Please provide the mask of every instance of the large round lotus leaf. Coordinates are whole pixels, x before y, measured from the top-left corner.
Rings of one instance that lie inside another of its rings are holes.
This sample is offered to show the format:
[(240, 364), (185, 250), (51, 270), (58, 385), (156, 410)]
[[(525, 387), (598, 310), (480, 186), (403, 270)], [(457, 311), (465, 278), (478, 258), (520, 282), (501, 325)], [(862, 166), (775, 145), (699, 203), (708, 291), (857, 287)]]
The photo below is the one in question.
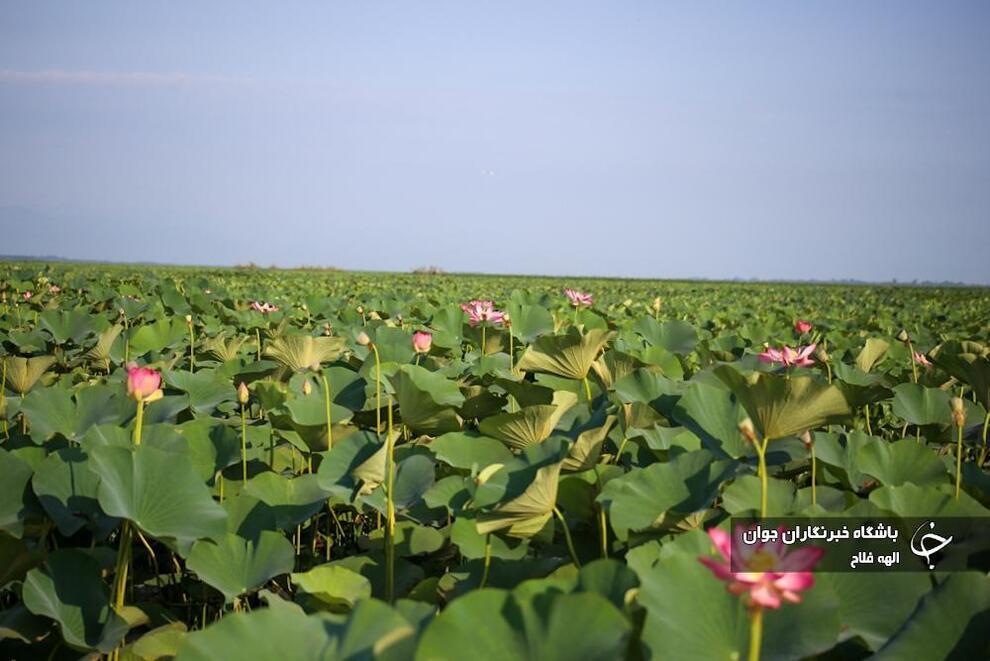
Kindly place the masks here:
[(84, 310), (61, 311), (55, 310), (47, 310), (38, 316), (38, 322), (40, 326), (51, 334), (53, 341), (57, 344), (64, 344), (70, 340), (79, 345), (89, 335), (96, 333), (108, 324), (104, 317), (92, 315)]
[(345, 348), (345, 339), (341, 337), (317, 337), (300, 334), (282, 335), (265, 346), (264, 355), (273, 358), (285, 366), (294, 371), (304, 370), (325, 363), (332, 362), (341, 356)]
[(27, 610), (23, 604), (18, 604), (0, 612), (0, 649), (4, 649), (9, 643), (3, 642), (8, 639), (16, 640), (27, 644), (38, 643), (50, 635), (53, 623), (48, 618), (36, 615)]
[(63, 387), (55, 386), (34, 389), (23, 398), (21, 408), (30, 421), (30, 434), (38, 443), (47, 440), (57, 433), (71, 440), (79, 440), (93, 425), (120, 423), (132, 416), (134, 405), (123, 396), (123, 392), (115, 388), (96, 385), (77, 391), (74, 398), (72, 393)]
[[(325, 436), (327, 419), (326, 408), (326, 403), (323, 393), (322, 382), (317, 379), (310, 395), (300, 394), (288, 400), (285, 404), (285, 408), (294, 428), (315, 428), (321, 436)], [(349, 421), (353, 414), (351, 410), (331, 400), (331, 421), (335, 427), (340, 424)], [(284, 426), (276, 419), (280, 416), (273, 416), (273, 422), (279, 426)]]
[(841, 625), (863, 638), (870, 650), (876, 651), (899, 629), (915, 609), (920, 598), (932, 588), (928, 575), (919, 572), (905, 573), (836, 573), (815, 575), (817, 580), (829, 583), (838, 595)]
[(505, 378), (496, 378), (494, 381), (496, 385), (503, 389), (513, 397), (520, 406), (525, 407), (536, 405), (550, 405), (553, 401), (554, 389), (534, 383), (523, 379), (518, 381)]
[(628, 592), (639, 585), (637, 574), (624, 563), (611, 559), (599, 559), (585, 565), (580, 568), (576, 587), (578, 591), (595, 592), (605, 597), (615, 606), (620, 609), (625, 609)]
[(739, 432), (738, 424), (746, 415), (741, 405), (733, 399), (732, 394), (724, 389), (702, 382), (696, 381), (691, 383), (672, 411), (673, 419), (690, 430), (699, 437), (706, 448), (718, 455), (722, 453), (734, 458), (738, 458), (753, 452)]
[(599, 329), (593, 329), (582, 335), (575, 330), (563, 335), (548, 335), (539, 338), (524, 351), (516, 366), (519, 371), (538, 372), (579, 380), (586, 377), (590, 368), (608, 341), (611, 337), (610, 331)]
[(884, 485), (895, 486), (907, 483), (913, 483), (920, 486), (946, 483), (948, 479), (943, 461), (931, 450), (919, 444), (914, 439), (906, 439), (892, 443), (879, 439), (872, 440), (858, 449), (856, 457), (858, 469), (864, 473), (874, 477)]
[(856, 367), (864, 372), (869, 372), (885, 357), (890, 346), (889, 342), (880, 338), (868, 338), (855, 360)]
[(33, 489), (42, 506), (55, 523), (61, 534), (70, 537), (89, 522), (95, 528), (97, 536), (101, 537), (116, 525), (116, 519), (105, 516), (97, 501), (99, 478), (88, 468), (86, 455), (80, 447), (66, 447), (51, 453), (38, 467), (32, 480)]
[(878, 507), (902, 517), (945, 516), (949, 517), (982, 516), (990, 516), (990, 511), (963, 492), (959, 500), (954, 499), (951, 486), (947, 485), (941, 489), (931, 486), (921, 486), (909, 483), (898, 486), (884, 486), (870, 492), (869, 501)]
[(103, 510), (110, 515), (131, 520), (142, 530), (156, 537), (175, 539), (182, 549), (200, 538), (222, 539), (225, 532), (226, 513), (213, 499), (207, 487), (196, 475), (187, 454), (176, 452), (170, 452), (148, 445), (142, 445), (135, 448), (124, 448), (109, 446), (92, 448), (89, 465), (101, 480), (98, 491), (98, 500)]
[[(395, 526), (393, 543), (396, 554), (405, 557), (429, 554), (439, 550), (445, 542), (444, 534), (436, 528), (425, 525), (420, 525), (411, 521), (398, 521)], [(365, 538), (358, 540), (364, 550), (384, 550), (384, 526), (374, 530)]]
[[(204, 417), (191, 420), (180, 425), (176, 428), (188, 445), (191, 457), (199, 470), (198, 474), (205, 480), (210, 479), (216, 472), (241, 461), (241, 436), (239, 428), (219, 423), (215, 418)], [(255, 436), (256, 427), (249, 424), (247, 430), (249, 459), (258, 446)], [(267, 446), (270, 428), (263, 430)]]
[(140, 638), (121, 650), (121, 659), (128, 661), (156, 661), (173, 657), (177, 652), (178, 648), (187, 632), (187, 626), (181, 622), (172, 622), (158, 627), (144, 634)]
[(20, 538), (23, 533), (25, 520), (34, 508), (33, 495), (29, 487), (32, 476), (32, 470), (29, 464), (7, 451), (0, 448), (0, 473), (3, 477), (0, 487), (0, 529), (8, 532), (16, 538)]
[(16, 357), (7, 357), (3, 359), (6, 370), (6, 385), (19, 394), (25, 394), (36, 384), (41, 377), (56, 361), (55, 356), (38, 356), (30, 358)]
[(416, 433), (436, 435), (461, 429), (461, 421), (454, 409), (461, 406), (465, 400), (456, 383), (447, 380), (442, 374), (414, 365), (403, 365), (391, 378), (403, 423)]
[(553, 397), (554, 404), (530, 406), (511, 413), (504, 413), (484, 419), (478, 426), (481, 433), (500, 440), (510, 447), (521, 450), (541, 442), (548, 438), (562, 417), (577, 401), (577, 397), (571, 392), (556, 392)]
[(738, 399), (749, 415), (757, 429), (764, 438), (775, 439), (798, 434), (811, 429), (842, 421), (850, 414), (850, 408), (843, 394), (836, 386), (823, 383), (810, 376), (796, 376), (788, 377), (755, 372), (746, 377), (731, 365), (721, 365), (713, 371), (729, 388)]
[(613, 416), (607, 416), (604, 420), (602, 426), (589, 428), (579, 433), (573, 443), (569, 454), (563, 465), (563, 470), (567, 472), (576, 472), (589, 470), (597, 465), (603, 449), (605, 439), (617, 419)]
[[(379, 552), (372, 552), (359, 555), (352, 555), (328, 564), (344, 567), (367, 578), (371, 582), (373, 594), (381, 597), (385, 594), (386, 584), (386, 565), (384, 555)], [(419, 583), (424, 577), (424, 571), (420, 566), (397, 556), (395, 562), (395, 586), (396, 594), (401, 595), (406, 593)]]
[(171, 348), (183, 342), (188, 336), (188, 331), (184, 321), (181, 317), (175, 318), (163, 317), (152, 323), (147, 324), (131, 331), (129, 342), (130, 357), (134, 358), (150, 352), (160, 352), (167, 348)]
[[(748, 649), (749, 629), (749, 614), (741, 599), (727, 591), (724, 582), (718, 579), (694, 555), (676, 553), (659, 559), (651, 569), (640, 575), (641, 584), (638, 600), (647, 610), (642, 637), (646, 659), (722, 659), (745, 658)], [(838, 599), (829, 585), (823, 581), (802, 594), (801, 604), (786, 604), (779, 609), (765, 611), (761, 659), (780, 660), (806, 658), (828, 650), (836, 643), (840, 630)]]
[(236, 400), (237, 395), (232, 381), (224, 377), (215, 370), (209, 369), (201, 369), (195, 372), (181, 371), (166, 371), (163, 376), (164, 382), (169, 386), (186, 393), (188, 408), (198, 413), (205, 413), (211, 411), (221, 403)]
[(539, 337), (554, 332), (554, 319), (550, 312), (542, 306), (513, 303), (506, 308), (511, 318), (511, 328), (510, 332), (524, 343), (531, 343)]
[(479, 534), (486, 534), (497, 531), (503, 531), (510, 536), (522, 538), (531, 537), (541, 531), (551, 518), (556, 502), (559, 476), (563, 464), (562, 460), (557, 463), (539, 468), (536, 472), (531, 482), (520, 495), (510, 500), (500, 503), (490, 510), (479, 512), (476, 525)]
[(306, 603), (312, 605), (314, 601), (320, 609), (336, 612), (346, 612), (352, 609), (359, 600), (371, 598), (372, 586), (368, 579), (360, 574), (339, 565), (324, 564), (305, 572), (292, 574), (291, 578), (298, 594), (304, 594), (312, 599)]
[(344, 497), (355, 495), (360, 490), (369, 491), (377, 487), (385, 478), (386, 446), (373, 432), (361, 431), (347, 436), (343, 441), (334, 444), (333, 449), (324, 456), (317, 472), (319, 486), (326, 491)]
[(689, 324), (680, 320), (671, 320), (661, 324), (651, 317), (640, 317), (633, 326), (634, 330), (641, 335), (652, 345), (674, 353), (684, 355), (690, 353), (698, 342), (697, 330)]
[(967, 341), (950, 341), (941, 345), (931, 352), (936, 365), (972, 388), (978, 400), (985, 409), (990, 409), (990, 349), (985, 345), (977, 342)]
[(613, 389), (620, 403), (642, 402), (650, 405), (665, 416), (670, 413), (685, 388), (685, 384), (644, 368), (640, 368), (615, 382)]
[(23, 599), (26, 606), (31, 612), (51, 618), (58, 623), (64, 640), (75, 649), (107, 652), (114, 648), (127, 629), (127, 625), (110, 607), (110, 597), (109, 590), (101, 578), (99, 563), (85, 552), (74, 549), (66, 549), (50, 554), (43, 567), (33, 569), (28, 573), (23, 586)]
[(527, 540), (516, 538), (507, 538), (494, 534), (482, 534), (478, 532), (474, 512), (463, 512), (458, 514), (450, 530), (451, 543), (457, 545), (459, 553), (466, 559), (480, 559), (485, 557), (487, 545), (487, 552), (491, 557), (512, 560), (524, 558), (529, 547)]
[(609, 481), (605, 486), (597, 500), (607, 508), (611, 525), (619, 538), (625, 540), (630, 532), (674, 524), (684, 516), (709, 507), (723, 482), (730, 476), (736, 465), (733, 461), (715, 461), (709, 451), (699, 450), (682, 454), (667, 463), (657, 463)]
[(281, 533), (265, 531), (260, 533), (256, 539), (245, 539), (234, 534), (226, 534), (216, 543), (203, 539), (193, 544), (187, 560), (187, 567), (193, 571), (204, 581), (221, 592), (229, 603), (240, 595), (258, 588), (273, 577), (291, 572), (294, 567), (295, 558), (293, 545)]
[(175, 657), (176, 661), (215, 661), (219, 659), (309, 659), (330, 661), (335, 658), (330, 647), (332, 641), (325, 629), (325, 621), (318, 617), (306, 615), (298, 605), (275, 600), (266, 608), (229, 615), (207, 628), (187, 634), (181, 644)]
[(911, 383), (903, 383), (893, 388), (894, 396), (892, 410), (894, 414), (909, 424), (918, 425), (938, 425), (945, 426), (951, 424), (950, 394), (944, 390)]
[[(424, 494), (432, 487), (435, 481), (436, 469), (432, 456), (420, 449), (409, 450), (402, 448), (396, 451), (393, 503), (397, 509), (402, 510), (408, 509), (420, 503)], [(365, 500), (367, 504), (383, 512), (386, 510), (385, 488), (381, 488), (368, 495)]]
[(887, 398), (891, 395), (885, 374), (865, 372), (853, 366), (835, 362), (832, 367), (835, 383), (841, 390), (852, 407), (859, 408)]
[(480, 661), (504, 659), (613, 659), (623, 657), (631, 624), (606, 598), (594, 593), (565, 594), (554, 596), (548, 594), (529, 599), (523, 594), (508, 593), (502, 590), (487, 589), (473, 592), (454, 601), (426, 628), (417, 651), (416, 659), (459, 659), (464, 650), (470, 650), (472, 657)]
[(990, 578), (979, 573), (967, 572), (950, 574), (931, 592), (923, 597), (918, 607), (900, 629), (880, 650), (874, 658), (883, 661), (901, 659), (968, 659), (985, 658), (990, 645)]
[[(760, 479), (754, 475), (743, 475), (735, 480), (724, 489), (722, 496), (722, 507), (731, 515), (738, 515), (744, 513), (759, 513), (761, 507), (762, 489)], [(792, 481), (768, 478), (767, 483), (767, 516), (783, 516), (795, 511), (796, 486)]]
[(495, 439), (480, 435), (458, 432), (451, 432), (443, 435), (433, 441), (429, 446), (438, 460), (455, 468), (470, 469), (474, 466), (481, 468), (494, 463), (504, 463), (512, 458), (512, 454), (503, 443)]
[(614, 349), (605, 351), (593, 364), (592, 368), (605, 388), (611, 388), (616, 381), (632, 373), (637, 369), (644, 367), (645, 363), (635, 356)]

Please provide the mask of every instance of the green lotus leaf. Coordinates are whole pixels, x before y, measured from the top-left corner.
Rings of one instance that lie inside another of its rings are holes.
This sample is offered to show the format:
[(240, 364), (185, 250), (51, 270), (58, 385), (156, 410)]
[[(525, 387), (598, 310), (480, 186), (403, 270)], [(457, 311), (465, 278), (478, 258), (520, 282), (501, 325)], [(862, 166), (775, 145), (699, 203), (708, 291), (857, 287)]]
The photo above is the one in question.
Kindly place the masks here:
[(258, 588), (274, 577), (292, 572), (295, 562), (294, 548), (288, 540), (279, 532), (263, 531), (254, 539), (247, 539), (228, 533), (217, 542), (202, 539), (193, 544), (187, 559), (187, 567), (194, 572), (204, 581), (221, 592), (229, 603), (233, 602), (237, 597)]
[(935, 453), (911, 439), (906, 439), (892, 443), (879, 439), (872, 440), (858, 449), (856, 460), (858, 469), (864, 473), (873, 476), (883, 484), (889, 486), (898, 486), (909, 482), (920, 486), (942, 484), (948, 481), (945, 464)]
[(531, 343), (541, 336), (554, 332), (555, 325), (553, 317), (547, 309), (541, 306), (513, 303), (506, 307), (511, 317), (510, 333), (525, 343)]
[(97, 343), (84, 354), (85, 358), (98, 365), (109, 374), (111, 368), (111, 364), (114, 358), (112, 354), (115, 342), (123, 330), (123, 326), (118, 323), (101, 331), (97, 337)]
[(647, 340), (650, 344), (675, 354), (686, 355), (693, 350), (698, 341), (697, 331), (692, 325), (680, 320), (671, 320), (661, 324), (651, 317), (640, 317), (632, 328)]
[(171, 452), (146, 444), (133, 448), (124, 448), (111, 446), (95, 447), (90, 451), (89, 467), (99, 476), (98, 500), (103, 511), (112, 516), (129, 519), (142, 530), (156, 537), (174, 539), (183, 550), (195, 541), (204, 538), (218, 540), (224, 537), (226, 513), (213, 499), (209, 490), (196, 475), (188, 455), (181, 452)]
[(32, 613), (21, 603), (0, 612), (0, 646), (2, 648), (4, 639), (13, 639), (29, 645), (41, 642), (50, 635), (52, 627), (49, 619)]
[(746, 376), (730, 365), (721, 365), (713, 371), (730, 389), (744, 408), (763, 438), (776, 439), (797, 434), (826, 425), (840, 422), (850, 414), (850, 408), (843, 394), (836, 386), (823, 383), (810, 376), (783, 376), (757, 372)]
[(919, 573), (849, 573), (835, 572), (827, 575), (817, 574), (816, 580), (827, 581), (838, 595), (840, 620), (843, 626), (863, 639), (871, 651), (875, 651), (885, 644), (892, 635), (897, 632), (915, 609), (920, 598), (932, 589), (931, 583), (926, 575)]
[(7, 357), (3, 359), (6, 369), (6, 385), (19, 394), (25, 394), (32, 389), (42, 376), (56, 361), (55, 356), (39, 356), (28, 358), (16, 357)]
[(504, 378), (495, 378), (494, 383), (512, 396), (521, 407), (525, 407), (537, 405), (548, 405), (552, 403), (555, 392), (552, 388), (524, 380), (515, 381)]
[(863, 372), (870, 372), (886, 355), (890, 345), (887, 341), (879, 338), (868, 338), (855, 360), (856, 367)]
[(107, 322), (101, 317), (94, 316), (83, 310), (62, 311), (58, 310), (47, 310), (38, 315), (38, 322), (41, 327), (50, 333), (55, 344), (61, 345), (71, 340), (78, 346), (87, 336), (98, 333)]
[(301, 593), (311, 598), (305, 603), (317, 605), (320, 609), (332, 612), (348, 612), (361, 600), (371, 598), (372, 588), (370, 581), (362, 575), (340, 565), (324, 564), (305, 572), (291, 574), (292, 581), (297, 589), (297, 594)]
[(167, 385), (186, 393), (188, 400), (188, 407), (196, 413), (205, 413), (211, 411), (218, 405), (225, 402), (236, 401), (237, 395), (234, 385), (231, 381), (216, 370), (210, 369), (201, 369), (195, 372), (169, 370), (164, 372), (163, 379)]
[(30, 434), (39, 441), (46, 441), (57, 433), (70, 440), (80, 440), (92, 426), (99, 425), (121, 423), (133, 415), (134, 405), (121, 390), (110, 386), (96, 385), (77, 390), (74, 394), (59, 385), (33, 389), (23, 399), (21, 407), (31, 423)]
[(625, 653), (631, 625), (618, 609), (602, 596), (593, 592), (535, 596), (530, 600), (520, 592), (511, 593), (501, 590), (487, 589), (471, 593), (458, 599), (445, 609), (425, 631), (417, 651), (416, 660), (459, 659), (463, 650), (470, 650), (473, 657), (480, 660), (517, 659), (565, 660), (570, 659), (606, 659), (621, 658)]
[(926, 425), (933, 425), (946, 426), (951, 424), (950, 394), (943, 390), (912, 383), (903, 383), (893, 387), (894, 397), (892, 408), (892, 412), (907, 423), (921, 426)]
[(947, 484), (945, 490), (930, 486), (920, 486), (909, 482), (898, 486), (884, 486), (872, 491), (869, 496), (869, 502), (882, 509), (902, 517), (947, 516), (963, 517), (968, 516), (990, 516), (990, 511), (964, 493), (958, 501), (953, 498), (952, 489)]
[(601, 455), (605, 440), (616, 420), (615, 416), (606, 416), (601, 426), (586, 429), (577, 434), (576, 438), (571, 446), (571, 450), (563, 465), (563, 472), (577, 472), (589, 470), (597, 464)]
[(415, 365), (403, 365), (391, 378), (403, 423), (416, 433), (436, 435), (461, 429), (461, 420), (454, 409), (461, 406), (465, 400), (457, 385), (440, 374)]
[[(428, 526), (417, 524), (411, 521), (398, 521), (394, 530), (394, 547), (397, 555), (406, 557), (423, 555), (433, 553), (441, 548), (445, 542), (445, 537), (438, 529)], [(384, 526), (371, 532), (367, 537), (360, 540), (363, 549), (380, 551), (384, 550)]]
[(34, 509), (33, 495), (29, 486), (32, 477), (33, 471), (29, 464), (6, 450), (0, 448), (0, 473), (3, 477), (3, 485), (0, 489), (0, 530), (6, 531), (16, 538), (20, 538), (24, 531), (25, 522)]
[(732, 394), (724, 389), (699, 381), (692, 381), (672, 411), (673, 418), (700, 438), (705, 448), (717, 455), (726, 455), (735, 459), (752, 453), (752, 449), (739, 433), (738, 424), (746, 415), (740, 403), (733, 398)]
[(42, 562), (44, 555), (42, 551), (29, 549), (25, 542), (6, 533), (0, 532), (0, 590), (13, 581), (21, 581), (27, 572)]
[(704, 449), (679, 455), (667, 463), (657, 463), (609, 481), (597, 499), (608, 511), (610, 524), (620, 539), (626, 540), (630, 531), (638, 531), (675, 525), (685, 516), (710, 507), (723, 481), (729, 477), (736, 466), (735, 461), (715, 460), (712, 454)]
[(931, 352), (934, 363), (951, 375), (970, 386), (984, 409), (990, 410), (990, 349), (985, 345), (977, 342), (967, 341), (961, 342), (952, 341), (941, 344)]
[(451, 432), (443, 435), (431, 442), (429, 446), (438, 460), (455, 468), (470, 469), (474, 466), (481, 468), (494, 463), (504, 463), (512, 458), (512, 454), (502, 442), (492, 438), (475, 434), (460, 432)]
[[(759, 513), (761, 506), (761, 486), (760, 479), (753, 475), (744, 475), (734, 480), (723, 492), (722, 507), (731, 515), (735, 515)], [(769, 478), (767, 486), (767, 516), (783, 516), (793, 513), (796, 508), (796, 485), (792, 482), (784, 480)]]
[(247, 335), (242, 335), (235, 337), (229, 339), (225, 337), (225, 333), (222, 332), (216, 336), (208, 339), (203, 343), (202, 350), (208, 355), (223, 363), (235, 360), (238, 356), (240, 350), (249, 339)]
[(563, 335), (548, 335), (539, 338), (524, 351), (515, 368), (521, 371), (544, 373), (577, 380), (584, 379), (600, 353), (612, 336), (609, 330), (593, 329), (583, 335), (573, 330)]
[(64, 641), (75, 649), (108, 652), (114, 648), (127, 630), (127, 625), (110, 607), (110, 593), (100, 574), (100, 567), (97, 561), (83, 551), (75, 549), (63, 549), (48, 556), (43, 567), (33, 569), (28, 572), (23, 588), (24, 605), (33, 613), (51, 618), (58, 622)]
[(188, 336), (188, 329), (182, 317), (174, 318), (163, 317), (152, 323), (141, 326), (131, 333), (129, 341), (130, 357), (134, 358), (152, 352), (159, 353), (166, 349), (175, 347), (185, 341)]
[(605, 352), (592, 364), (592, 368), (604, 387), (607, 389), (612, 387), (616, 381), (631, 374), (636, 370), (645, 366), (644, 362), (633, 355), (612, 349)]
[[(510, 536), (521, 538), (531, 537), (539, 532), (551, 518), (556, 502), (559, 476), (563, 465), (563, 457), (557, 462), (539, 467), (535, 472), (529, 484), (521, 494), (511, 499), (500, 503), (490, 510), (480, 512), (477, 516), (476, 530), (481, 534), (503, 531)], [(561, 444), (565, 449), (567, 444)]]
[(70, 537), (88, 523), (95, 529), (97, 537), (102, 537), (116, 526), (118, 520), (105, 516), (97, 500), (99, 479), (88, 467), (86, 453), (77, 447), (66, 447), (51, 453), (38, 467), (32, 479), (33, 489), (43, 507), (63, 535)]
[(293, 371), (300, 371), (337, 360), (343, 353), (345, 349), (345, 338), (333, 336), (329, 337), (325, 336), (317, 337), (300, 334), (282, 335), (265, 346), (264, 355), (273, 358), (286, 367)]
[(157, 661), (174, 657), (187, 631), (186, 625), (181, 622), (172, 622), (158, 627), (146, 633), (121, 651), (121, 659), (128, 661), (136, 660), (145, 661)]
[(483, 559), (487, 553), (491, 558), (500, 558), (508, 560), (518, 560), (524, 558), (529, 548), (528, 540), (479, 533), (476, 523), (476, 512), (465, 511), (458, 514), (450, 530), (450, 541), (457, 546), (458, 551), (466, 559)]
[(484, 419), (478, 426), (481, 433), (499, 440), (514, 449), (522, 449), (540, 443), (550, 436), (557, 424), (570, 407), (577, 403), (577, 396), (569, 392), (559, 391), (554, 393), (553, 404), (529, 406), (512, 413), (504, 413)]
[(334, 444), (334, 448), (324, 457), (317, 472), (319, 485), (323, 490), (346, 497), (357, 492), (369, 493), (385, 480), (386, 446), (373, 432), (362, 431), (350, 435), (340, 442)]

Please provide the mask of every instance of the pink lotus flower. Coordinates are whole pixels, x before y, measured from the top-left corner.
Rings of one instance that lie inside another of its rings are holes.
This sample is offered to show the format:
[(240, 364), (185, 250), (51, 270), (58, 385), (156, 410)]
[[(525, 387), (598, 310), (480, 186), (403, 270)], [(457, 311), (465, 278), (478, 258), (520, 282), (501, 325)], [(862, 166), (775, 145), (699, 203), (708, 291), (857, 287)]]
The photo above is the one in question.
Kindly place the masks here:
[(56, 294), (60, 293), (61, 289), (58, 285), (57, 285), (52, 284), (49, 288), (50, 293), (52, 294)]
[(24, 301), (28, 301), (32, 298), (33, 294), (31, 291), (27, 291), (23, 292), (22, 297)]
[(416, 331), (412, 337), (412, 342), (414, 349), (417, 353), (429, 353), (432, 343), (432, 336), (429, 332), (421, 331)]
[(810, 322), (803, 320), (797, 320), (794, 324), (795, 331), (799, 334), (803, 334), (808, 332), (812, 330), (813, 326)]
[(274, 305), (267, 302), (263, 302), (253, 301), (251, 304), (251, 309), (252, 309), (263, 314), (273, 313), (278, 311), (279, 307)]
[(778, 363), (786, 367), (796, 366), (801, 367), (806, 367), (814, 365), (814, 359), (810, 356), (816, 349), (815, 343), (795, 349), (785, 345), (778, 349), (768, 347), (757, 356), (761, 362), (774, 364)]
[(161, 382), (161, 374), (154, 369), (138, 367), (137, 363), (130, 363), (127, 367), (127, 392), (129, 396), (140, 402), (152, 402), (163, 397), (163, 393), (160, 388)]
[[(703, 556), (698, 559), (713, 572), (716, 577), (727, 582), (727, 591), (737, 595), (747, 595), (751, 605), (776, 609), (784, 602), (798, 603), (802, 600), (798, 593), (813, 587), (814, 579), (811, 570), (825, 552), (822, 548), (804, 547), (789, 552), (781, 541), (748, 545), (743, 542), (743, 526), (737, 526), (734, 533), (735, 541), (734, 545), (728, 533), (718, 528), (709, 529), (708, 534), (722, 559)], [(737, 567), (745, 567), (746, 571), (732, 572), (731, 549), (733, 544), (741, 556), (736, 563)], [(782, 526), (777, 532), (784, 531)]]
[(914, 362), (927, 368), (932, 367), (932, 363), (923, 353), (919, 352), (913, 352), (913, 358)]
[(570, 301), (570, 304), (575, 307), (586, 306), (590, 307), (593, 303), (593, 298), (591, 294), (578, 291), (573, 289), (567, 288), (564, 293)]
[(503, 312), (494, 309), (493, 302), (489, 300), (473, 300), (468, 303), (461, 305), (461, 309), (469, 315), (469, 324), (473, 327), (481, 323), (489, 322), (496, 324), (503, 322), (505, 316)]

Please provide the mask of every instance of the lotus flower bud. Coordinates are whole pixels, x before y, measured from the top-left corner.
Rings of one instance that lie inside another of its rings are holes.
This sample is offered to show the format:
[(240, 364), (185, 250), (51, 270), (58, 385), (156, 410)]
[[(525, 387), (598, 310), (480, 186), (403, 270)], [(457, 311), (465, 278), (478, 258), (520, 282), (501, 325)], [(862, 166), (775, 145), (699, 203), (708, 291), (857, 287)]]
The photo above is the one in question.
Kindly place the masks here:
[(795, 331), (799, 334), (804, 334), (812, 330), (813, 326), (811, 323), (805, 320), (799, 320), (801, 319), (795, 321), (794, 326)]
[(652, 302), (651, 307), (655, 312), (659, 312), (661, 308), (662, 302), (660, 297), (655, 297)]
[(188, 314), (186, 315), (185, 316), (185, 321), (187, 325), (192, 325), (192, 316)]
[(953, 397), (950, 401), (950, 405), (952, 413), (953, 423), (958, 427), (962, 427), (965, 423), (964, 401), (958, 397)]
[(356, 309), (357, 313), (362, 315), (364, 314), (364, 310), (363, 306), (358, 306)]
[(245, 405), (249, 402), (250, 395), (249, 391), (244, 382), (241, 382), (237, 388), (238, 400), (240, 404)]
[(370, 338), (366, 332), (362, 331), (357, 335), (356, 340), (357, 344), (364, 346), (370, 346), (372, 343)]
[(318, 374), (321, 370), (321, 363), (317, 361), (311, 364), (308, 369), (313, 372)]
[(422, 331), (418, 331), (413, 334), (412, 343), (415, 351), (422, 354), (429, 353), (432, 345), (432, 335), (428, 332)]
[(747, 417), (739, 423), (738, 428), (743, 437), (749, 442), (755, 445), (757, 440), (753, 423), (751, 419)]
[(302, 390), (303, 394), (307, 396), (311, 394), (312, 390), (312, 385), (308, 378), (302, 383)]
[(820, 346), (816, 348), (815, 355), (820, 362), (825, 363), (830, 362), (830, 356), (824, 346)]
[(799, 437), (806, 449), (806, 450), (810, 452), (813, 445), (813, 438), (809, 430), (805, 430)]
[(906, 344), (910, 341), (910, 337), (905, 329), (901, 329), (895, 338), (901, 343)]
[(130, 363), (127, 368), (127, 394), (137, 401), (147, 403), (155, 401), (163, 396), (161, 389), (161, 374), (154, 369), (138, 367), (136, 363)]

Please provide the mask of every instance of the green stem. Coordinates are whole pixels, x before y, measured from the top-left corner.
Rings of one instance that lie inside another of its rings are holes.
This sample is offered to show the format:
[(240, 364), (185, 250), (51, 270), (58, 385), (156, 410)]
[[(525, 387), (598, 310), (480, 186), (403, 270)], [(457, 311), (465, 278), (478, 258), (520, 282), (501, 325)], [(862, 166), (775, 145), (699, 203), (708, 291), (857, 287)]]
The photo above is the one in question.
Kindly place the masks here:
[(870, 411), (869, 406), (867, 403), (864, 407), (864, 411), (866, 427), (867, 434), (872, 436), (872, 431), (870, 419)]
[(761, 517), (767, 517), (768, 480), (765, 456), (767, 444), (770, 438), (764, 438), (762, 443), (754, 443), (758, 456), (758, 472), (761, 484)]
[(114, 594), (114, 608), (119, 613), (123, 608), (125, 601), (125, 594), (130, 562), (133, 531), (129, 520), (125, 520), (122, 526), (115, 569)]
[(957, 425), (957, 446), (956, 469), (955, 492), (955, 500), (959, 500), (960, 496), (961, 482), (961, 471), (963, 447), (963, 425)]
[(332, 422), (331, 399), (331, 394), (330, 385), (324, 369), (321, 373), (324, 394), (326, 419), (327, 423), (327, 446), (328, 452), (332, 447)]
[(811, 452), (811, 489), (812, 505), (817, 505), (816, 492), (816, 471), (817, 465), (814, 445), (812, 444), (810, 452)]
[(510, 373), (514, 373), (514, 339), (510, 327), (509, 332), (509, 346), (510, 368)]
[(747, 661), (759, 661), (761, 646), (763, 622), (763, 611), (762, 607), (757, 605), (753, 607), (751, 619), (750, 642), (749, 653)]
[(242, 475), (242, 479), (245, 483), (247, 480), (247, 454), (246, 450), (247, 446), (246, 441), (246, 418), (245, 405), (241, 404), (241, 441)]
[(480, 589), (485, 587), (488, 579), (491, 561), (491, 541), (490, 539), (491, 535), (489, 532), (486, 536), (485, 553), (484, 557), (483, 572), (479, 588)]
[(557, 516), (561, 523), (565, 537), (566, 543), (572, 560), (577, 568), (581, 568), (581, 565), (575, 550), (571, 536), (566, 522), (560, 510), (555, 505), (552, 512)]
[(481, 352), (482, 356), (486, 355), (486, 326), (483, 321), (482, 327), (481, 346)]
[(387, 501), (386, 505), (385, 540), (386, 580), (386, 597), (389, 604), (394, 603), (395, 594), (394, 577), (395, 564), (394, 543), (394, 529), (395, 521), (394, 498), (394, 445), (392, 431), (392, 416), (391, 397), (389, 397), (388, 418), (386, 468), (386, 493)]
[(978, 467), (982, 467), (987, 455), (988, 449), (987, 440), (988, 442), (988, 427), (990, 427), (990, 412), (987, 412), (982, 429), (982, 446), (977, 464)]
[(590, 407), (592, 403), (592, 395), (589, 381), (587, 375), (583, 379), (583, 383), (586, 396), (588, 402)]
[(193, 372), (195, 368), (195, 338), (194, 327), (190, 322), (189, 326), (190, 342), (190, 372)]
[(256, 338), (257, 356), (257, 360), (260, 362), (262, 359), (262, 348), (260, 332), (260, 328), (256, 327)]
[(381, 424), (381, 369), (379, 352), (376, 345), (372, 342), (371, 347), (373, 351), (375, 360), (376, 400), (376, 433), (380, 438)]
[(909, 360), (911, 365), (913, 378), (913, 383), (918, 383), (918, 378), (917, 367), (914, 358), (914, 353), (913, 346), (909, 338), (907, 342), (909, 350)]
[(132, 439), (135, 446), (141, 445), (143, 418), (144, 402), (140, 400), (137, 403), (135, 423)]

